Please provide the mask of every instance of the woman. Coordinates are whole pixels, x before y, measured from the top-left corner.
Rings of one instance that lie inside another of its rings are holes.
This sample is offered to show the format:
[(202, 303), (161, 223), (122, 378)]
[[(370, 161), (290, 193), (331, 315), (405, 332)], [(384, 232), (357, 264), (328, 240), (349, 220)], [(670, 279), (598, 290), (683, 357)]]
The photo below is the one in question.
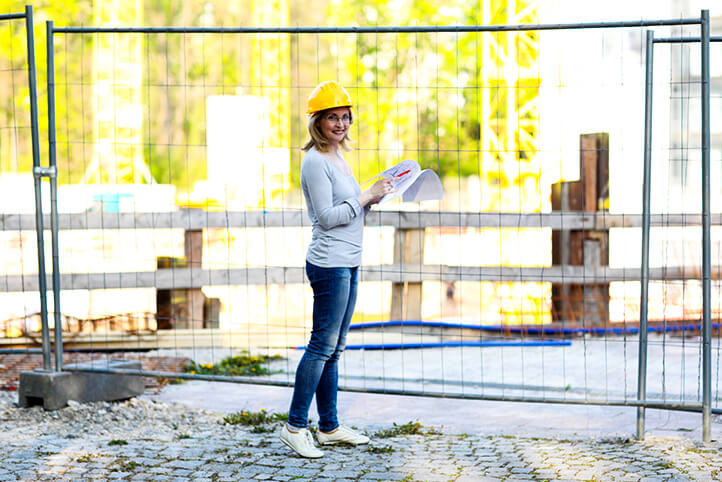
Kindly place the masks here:
[(343, 350), (356, 299), (358, 280), (358, 267), (361, 261), (363, 220), (371, 205), (393, 190), (391, 182), (396, 178), (381, 179), (363, 193), (341, 151), (349, 149), (349, 130), (353, 119), (351, 98), (347, 91), (335, 81), (326, 81), (318, 85), (309, 96), (307, 112), (310, 116), (308, 126), (311, 138), (302, 149), (306, 152), (301, 169), (301, 184), (312, 225), (312, 240), (307, 251), (306, 272), (314, 294), (313, 315), (313, 327), (310, 340), (297, 369), (293, 394), (288, 421), (281, 430), (281, 441), (303, 457), (316, 458), (323, 456), (323, 452), (316, 448), (312, 434), (307, 430), (308, 412), (315, 393), (319, 419), (318, 442), (322, 445), (338, 443), (365, 444), (370, 439), (339, 423), (337, 417), (338, 359)]

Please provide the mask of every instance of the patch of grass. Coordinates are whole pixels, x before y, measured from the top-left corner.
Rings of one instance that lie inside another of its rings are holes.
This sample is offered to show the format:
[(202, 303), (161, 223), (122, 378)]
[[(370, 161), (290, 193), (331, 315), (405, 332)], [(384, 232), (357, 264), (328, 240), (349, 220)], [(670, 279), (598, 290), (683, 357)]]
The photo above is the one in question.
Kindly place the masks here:
[(129, 443), (125, 440), (121, 439), (114, 439), (110, 441), (109, 441), (108, 445), (111, 446), (119, 446), (126, 445)]
[(76, 458), (75, 461), (81, 463), (87, 463), (92, 461), (92, 455), (88, 454), (86, 454)]
[(265, 409), (261, 409), (259, 412), (241, 411), (224, 417), (223, 420), (226, 424), (233, 425), (238, 425), (255, 426), (272, 423), (274, 420), (274, 414), (269, 414)]
[(409, 475), (402, 479), (401, 478), (401, 482), (413, 482), (414, 480), (412, 475)]
[(379, 438), (390, 438), (402, 435), (416, 435), (423, 434), (422, 430), (423, 426), (418, 422), (409, 422), (405, 424), (399, 425), (394, 423), (392, 428), (376, 432), (375, 436)]
[(288, 420), (289, 415), (288, 411), (283, 413), (274, 413), (270, 416), (274, 422), (287, 422)]
[(366, 452), (373, 454), (386, 454), (395, 452), (395, 450), (392, 446), (388, 445), (384, 446), (368, 446), (366, 450)]
[(219, 448), (213, 451), (216, 453), (225, 453), (229, 451), (229, 448), (227, 447), (221, 447), (223, 448)]
[(133, 471), (134, 469), (140, 465), (140, 464), (133, 460), (126, 460), (118, 463), (121, 470), (125, 472), (129, 471)]
[(288, 413), (270, 413), (262, 409), (257, 412), (244, 411), (238, 412), (228, 415), (223, 418), (222, 423), (233, 425), (243, 425), (255, 427), (251, 433), (263, 433), (270, 432), (274, 429), (266, 426), (271, 424), (288, 422)]
[(677, 431), (686, 432), (691, 432), (695, 429), (687, 428), (678, 428)]
[(423, 432), (423, 435), (426, 436), (431, 436), (442, 435), (443, 433), (433, 428), (431, 428)]
[(667, 461), (660, 461), (655, 464), (656, 467), (663, 470), (672, 468), (673, 466), (673, 464), (671, 462)]
[(718, 453), (718, 451), (713, 449), (706, 449), (699, 447), (689, 448), (688, 452), (691, 452), (699, 454), (714, 454)]
[(252, 428), (251, 433), (266, 433), (273, 432), (275, 428), (265, 425), (256, 425)]
[(180, 440), (185, 439), (190, 439), (191, 437), (191, 435), (187, 434), (180, 434), (176, 437)]
[(284, 359), (279, 355), (252, 355), (245, 354), (241, 355), (228, 357), (215, 364), (199, 364), (193, 361), (183, 369), (187, 373), (198, 374), (233, 376), (255, 376), (266, 375), (271, 373), (267, 366), (269, 362)]

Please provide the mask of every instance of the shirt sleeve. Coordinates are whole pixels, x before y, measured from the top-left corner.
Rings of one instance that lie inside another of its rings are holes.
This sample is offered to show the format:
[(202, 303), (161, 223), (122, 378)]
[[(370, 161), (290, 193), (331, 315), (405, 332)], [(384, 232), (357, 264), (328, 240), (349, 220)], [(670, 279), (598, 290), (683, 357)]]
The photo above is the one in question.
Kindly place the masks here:
[(337, 226), (348, 224), (354, 218), (364, 211), (360, 203), (355, 197), (348, 198), (338, 205), (333, 206), (333, 187), (324, 162), (311, 158), (303, 163), (301, 173), (302, 181), (305, 185), (309, 203), (320, 225), (327, 230)]

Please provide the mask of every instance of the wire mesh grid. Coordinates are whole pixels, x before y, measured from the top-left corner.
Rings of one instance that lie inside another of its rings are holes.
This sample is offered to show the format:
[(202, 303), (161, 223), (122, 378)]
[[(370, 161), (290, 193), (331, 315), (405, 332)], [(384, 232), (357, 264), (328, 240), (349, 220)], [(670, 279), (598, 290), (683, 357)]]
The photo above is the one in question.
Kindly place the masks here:
[(41, 317), (39, 311), (37, 290), (26, 289), (27, 284), (37, 280), (38, 266), (37, 243), (34, 223), (26, 216), (35, 212), (33, 201), (33, 178), (30, 173), (33, 165), (32, 121), (30, 112), (31, 92), (29, 81), (29, 58), (27, 48), (27, 8), (25, 13), (0, 15), (0, 79), (2, 104), (0, 118), (0, 230), (2, 277), (0, 299), (3, 309), (0, 318), (0, 353), (25, 353), (38, 350), (30, 347), (41, 341)]
[[(223, 358), (246, 353), (262, 363), (235, 381), (290, 384), (311, 324), (311, 293), (302, 271), (310, 230), (298, 184), (306, 131), (305, 98), (317, 82), (336, 78), (354, 97), (353, 150), (345, 156), (360, 182), (407, 157), (441, 174), (446, 194), (443, 202), (397, 203), (377, 209), (367, 218), (359, 299), (340, 372), (345, 389), (477, 398), (636, 405), (639, 304), (640, 187), (644, 96), (643, 28), (562, 31), (472, 32), (433, 30), (426, 32), (261, 33), (65, 31), (55, 37), (57, 137), (64, 315), (84, 322), (66, 325), (65, 347), (103, 351), (137, 349), (187, 356), (195, 361), (186, 377), (213, 378)], [(699, 172), (697, 124), (699, 78), (690, 48), (671, 47), (666, 78), (655, 77), (655, 112), (670, 128), (655, 130), (650, 317), (648, 401), (666, 406), (700, 405), (699, 185), (674, 176), (677, 171)], [(694, 25), (658, 28), (672, 35), (695, 34)], [(713, 310), (719, 316), (719, 284), (715, 280)], [(714, 187), (713, 211), (718, 213), (719, 185)], [(719, 342), (715, 337), (715, 372), (719, 372)], [(715, 376), (714, 402), (720, 403)]]

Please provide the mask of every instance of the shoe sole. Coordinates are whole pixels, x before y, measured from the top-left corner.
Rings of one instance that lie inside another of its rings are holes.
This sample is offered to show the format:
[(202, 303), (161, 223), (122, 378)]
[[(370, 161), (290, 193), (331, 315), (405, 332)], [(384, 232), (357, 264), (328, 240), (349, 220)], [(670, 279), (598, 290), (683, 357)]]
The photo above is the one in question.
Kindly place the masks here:
[(355, 446), (367, 444), (369, 443), (369, 441), (356, 443), (339, 441), (331, 441), (327, 442), (319, 442), (322, 446), (343, 444)]
[(289, 448), (295, 453), (300, 456), (306, 458), (320, 458), (324, 456), (323, 452), (321, 455), (315, 456), (306, 456), (301, 454), (289, 443), (285, 440), (279, 437), (280, 440)]

